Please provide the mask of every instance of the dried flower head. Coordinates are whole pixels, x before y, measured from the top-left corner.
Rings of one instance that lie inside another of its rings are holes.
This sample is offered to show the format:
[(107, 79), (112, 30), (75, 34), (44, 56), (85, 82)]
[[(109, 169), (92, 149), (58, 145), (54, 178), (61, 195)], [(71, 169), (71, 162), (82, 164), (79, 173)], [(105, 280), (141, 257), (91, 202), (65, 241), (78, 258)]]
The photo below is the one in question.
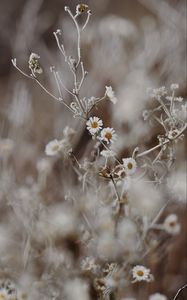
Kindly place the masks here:
[(102, 128), (103, 124), (102, 120), (95, 116), (94, 117), (90, 117), (88, 121), (86, 122), (87, 128), (87, 130), (91, 133), (89, 134), (94, 135), (98, 133)]
[(79, 4), (76, 6), (76, 12), (77, 14), (81, 14), (87, 11), (88, 9), (88, 5), (87, 5), (83, 3)]
[(39, 60), (40, 56), (34, 53), (31, 53), (30, 57), (29, 58), (29, 67), (32, 73), (32, 75), (36, 76), (36, 73), (41, 74), (43, 71), (39, 63)]
[(107, 144), (112, 143), (116, 140), (117, 136), (114, 129), (109, 127), (102, 129), (101, 133), (100, 134), (100, 139), (103, 141), (107, 142)]

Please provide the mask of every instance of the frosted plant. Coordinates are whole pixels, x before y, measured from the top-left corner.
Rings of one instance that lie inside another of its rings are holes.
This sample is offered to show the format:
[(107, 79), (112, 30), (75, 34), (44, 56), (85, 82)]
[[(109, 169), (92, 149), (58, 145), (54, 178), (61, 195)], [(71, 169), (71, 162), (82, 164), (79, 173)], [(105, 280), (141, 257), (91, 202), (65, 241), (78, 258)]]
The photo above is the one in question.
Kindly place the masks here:
[[(73, 78), (71, 89), (67, 87), (57, 67), (51, 66), (50, 71), (56, 83), (56, 93), (51, 92), (42, 82), (42, 73), (46, 72), (40, 65), (40, 56), (34, 53), (30, 54), (28, 64), (31, 74), (24, 71), (17, 65), (16, 59), (12, 60), (14, 67), (26, 77), (34, 81), (50, 96), (61, 103), (73, 117), (78, 119), (90, 137), (90, 146), (88, 155), (80, 160), (74, 153), (74, 140), (77, 131), (67, 126), (63, 129), (61, 138), (54, 137), (45, 147), (45, 155), (54, 157), (54, 162), (39, 160), (37, 164), (38, 176), (35, 183), (29, 181), (15, 193), (6, 187), (10, 206), (14, 209), (16, 216), (21, 220), (26, 232), (24, 247), (24, 267), (31, 271), (33, 267), (34, 271), (39, 260), (40, 265), (38, 285), (32, 286), (33, 300), (42, 295), (45, 299), (66, 300), (83, 299), (87, 300), (94, 299), (102, 300), (121, 299), (127, 299), (128, 289), (137, 284), (148, 284), (156, 279), (150, 268), (144, 266), (145, 259), (159, 247), (162, 249), (163, 235), (179, 235), (181, 228), (180, 219), (174, 214), (170, 214), (161, 222), (160, 220), (170, 202), (166, 200), (163, 190), (166, 182), (168, 187), (171, 180), (171, 173), (177, 154), (177, 145), (183, 140), (186, 127), (186, 105), (182, 97), (176, 95), (178, 84), (172, 84), (169, 89), (165, 87), (147, 89), (151, 104), (143, 113), (143, 119), (152, 126), (159, 125), (160, 132), (157, 136), (157, 144), (150, 148), (141, 150), (141, 147), (136, 147), (125, 157), (117, 151), (117, 143), (120, 138), (113, 127), (105, 127), (105, 120), (96, 115), (96, 110), (105, 99), (108, 104), (117, 104), (117, 98), (111, 86), (106, 86), (102, 97), (88, 96), (82, 96), (82, 86), (88, 73), (85, 68), (81, 50), (81, 38), (87, 27), (91, 14), (88, 5), (82, 3), (77, 5), (74, 13), (66, 6), (65, 11), (73, 22), (77, 35), (76, 57), (69, 56), (62, 39), (63, 33), (59, 28), (53, 33), (59, 50)], [(56, 165), (60, 165), (59, 175), (63, 169), (63, 176), (59, 178), (59, 195), (51, 194), (43, 200), (43, 194), (48, 188), (48, 177)], [(159, 293), (149, 296), (149, 299), (166, 299)], [(65, 98), (64, 93), (70, 95), (70, 102)], [(174, 190), (181, 190), (180, 184)], [(45, 204), (48, 200), (50, 205)], [(57, 202), (53, 199), (58, 198)]]

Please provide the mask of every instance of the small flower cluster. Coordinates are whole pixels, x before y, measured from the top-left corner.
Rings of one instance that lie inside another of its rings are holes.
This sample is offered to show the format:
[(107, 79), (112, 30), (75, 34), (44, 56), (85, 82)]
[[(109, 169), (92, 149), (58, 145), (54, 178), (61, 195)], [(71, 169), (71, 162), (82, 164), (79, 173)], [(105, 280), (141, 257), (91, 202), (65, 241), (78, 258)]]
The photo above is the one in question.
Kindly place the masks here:
[[(60, 101), (72, 114), (83, 122), (83, 126), (96, 142), (90, 152), (90, 157), (77, 159), (72, 150), (75, 133), (74, 129), (67, 127), (63, 130), (62, 138), (51, 140), (45, 147), (46, 156), (55, 156), (66, 159), (70, 179), (64, 178), (63, 189), (59, 188), (57, 200), (48, 192), (47, 177), (52, 170), (53, 160), (42, 159), (35, 165), (38, 172), (37, 183), (33, 179), (28, 178), (28, 184), (5, 198), (9, 200), (18, 218), (23, 213), (25, 217), (23, 221), (28, 237), (24, 251), (24, 266), (28, 261), (36, 265), (36, 257), (41, 263), (40, 289), (47, 294), (46, 299), (78, 299), (88, 300), (92, 298), (101, 300), (116, 299), (124, 299), (124, 290), (134, 283), (148, 283), (154, 280), (154, 276), (149, 268), (142, 265), (143, 258), (151, 252), (158, 243), (154, 239), (154, 230), (162, 230), (161, 235), (166, 236), (163, 232), (173, 236), (180, 232), (181, 226), (177, 215), (169, 213), (161, 225), (157, 223), (164, 209), (163, 193), (159, 187), (170, 170), (175, 158), (175, 145), (181, 139), (186, 128), (186, 105), (182, 105), (184, 99), (175, 95), (179, 84), (172, 84), (169, 89), (163, 87), (149, 90), (150, 97), (154, 99), (154, 108), (143, 112), (143, 120), (150, 120), (162, 126), (163, 132), (157, 136), (159, 144), (140, 153), (138, 146), (132, 151), (129, 147), (126, 158), (118, 152), (120, 158), (111, 148), (117, 139), (116, 131), (111, 127), (104, 127), (102, 119), (91, 114), (93, 109), (98, 107), (99, 103), (106, 99), (116, 105), (117, 99), (111, 86), (105, 86), (105, 91), (103, 97), (82, 97), (80, 92), (87, 73), (84, 68), (81, 52), (81, 35), (88, 23), (91, 13), (87, 4), (81, 3), (76, 6), (76, 11), (72, 12), (68, 6), (65, 10), (73, 21), (77, 32), (77, 51), (75, 57), (67, 55), (61, 37), (63, 32), (59, 29), (54, 32), (57, 45), (74, 79), (73, 84), (68, 88), (63, 82), (59, 73), (54, 66), (50, 68), (51, 73), (55, 80), (59, 96), (54, 95), (35, 77), (42, 72), (38, 54), (32, 53), (29, 58), (29, 68), (33, 74), (29, 75), (21, 71), (25, 76), (30, 78), (42, 87), (44, 91), (54, 99)], [(2, 283), (0, 287), (0, 299), (17, 300), (16, 291), (10, 283)], [(5, 156), (5, 152), (13, 152), (13, 147), (7, 140), (0, 144), (0, 158)], [(167, 300), (166, 296), (156, 293), (149, 296), (149, 300)], [(55, 200), (53, 205), (45, 206), (43, 195), (47, 189), (46, 198), (51, 205), (51, 198)], [(176, 192), (181, 191), (181, 184), (175, 187)], [(63, 92), (70, 96), (71, 100), (63, 97)], [(16, 64), (16, 60), (12, 60), (14, 66), (20, 71)], [(77, 164), (69, 164), (71, 158)], [(47, 265), (42, 270), (44, 260)], [(65, 281), (62, 287), (62, 277)], [(82, 16), (79, 24), (79, 16)], [(7, 183), (7, 177), (3, 180)], [(152, 158), (153, 153), (157, 154)]]
[(114, 129), (109, 127), (105, 128), (102, 129), (103, 123), (103, 121), (97, 117), (93, 116), (95, 117), (90, 117), (88, 121), (86, 122), (87, 128), (87, 129), (93, 137), (97, 137), (100, 141), (106, 142), (107, 144), (112, 143), (116, 140), (117, 136)]
[(33, 76), (36, 77), (36, 74), (41, 74), (43, 71), (39, 63), (39, 58), (41, 57), (37, 54), (33, 53), (32, 52), (29, 58), (29, 67), (31, 71)]

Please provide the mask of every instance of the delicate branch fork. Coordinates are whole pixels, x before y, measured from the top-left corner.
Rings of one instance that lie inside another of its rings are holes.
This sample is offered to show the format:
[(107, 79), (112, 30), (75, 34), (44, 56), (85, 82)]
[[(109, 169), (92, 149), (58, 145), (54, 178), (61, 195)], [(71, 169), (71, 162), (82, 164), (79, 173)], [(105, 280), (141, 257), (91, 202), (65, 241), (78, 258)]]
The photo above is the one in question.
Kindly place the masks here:
[[(80, 28), (76, 18), (81, 14), (77, 11), (75, 15), (73, 15), (69, 7), (65, 7), (65, 11), (67, 11), (69, 15), (72, 19), (75, 25), (77, 32), (77, 62), (72, 58), (67, 56), (64, 46), (59, 39), (59, 35), (61, 35), (61, 30), (59, 29), (53, 33), (58, 47), (60, 51), (64, 57), (66, 63), (68, 63), (70, 69), (73, 75), (74, 81), (74, 87), (73, 91), (69, 90), (64, 84), (59, 74), (55, 69), (55, 67), (51, 67), (50, 69), (54, 76), (55, 81), (58, 89), (59, 97), (57, 97), (50, 92), (36, 77), (35, 73), (31, 68), (31, 74), (29, 75), (19, 68), (16, 63), (16, 59), (12, 59), (12, 63), (15, 68), (23, 75), (28, 78), (33, 80), (50, 96), (54, 99), (61, 102), (73, 113), (75, 113), (75, 106), (72, 108), (71, 104), (67, 104), (63, 99), (62, 93), (61, 91), (61, 87), (70, 95), (74, 97), (76, 103), (77, 103), (79, 110), (78, 116), (86, 120), (89, 112), (85, 108), (83, 103), (79, 97), (79, 93), (82, 86), (87, 73), (84, 68), (84, 64), (81, 60), (81, 50), (80, 45), (81, 33), (86, 27), (89, 21), (91, 14), (90, 10), (87, 11), (87, 17), (85, 22), (82, 28)], [(81, 71), (81, 78), (78, 83), (77, 72), (80, 65)]]
[(169, 138), (164, 142), (159, 144), (155, 146), (150, 149), (136, 155), (136, 158), (138, 158), (146, 155), (152, 152), (157, 149), (158, 149), (167, 144), (173, 141), (183, 134), (187, 127), (187, 122), (182, 129), (180, 131), (173, 139), (169, 139)]

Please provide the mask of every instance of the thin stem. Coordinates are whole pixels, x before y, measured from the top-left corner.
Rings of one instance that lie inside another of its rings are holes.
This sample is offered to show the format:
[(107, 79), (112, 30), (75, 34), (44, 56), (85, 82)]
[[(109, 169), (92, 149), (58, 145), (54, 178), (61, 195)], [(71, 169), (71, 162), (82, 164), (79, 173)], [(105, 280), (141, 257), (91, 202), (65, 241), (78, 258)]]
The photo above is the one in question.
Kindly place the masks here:
[(156, 157), (153, 161), (152, 164), (153, 164), (158, 160), (161, 155), (163, 151), (162, 147), (161, 149)]
[(166, 106), (160, 97), (159, 99), (157, 99), (162, 106), (166, 114), (170, 119), (171, 117), (171, 115)]
[(64, 89), (65, 91), (73, 96), (75, 96), (75, 94), (70, 91), (70, 90), (66, 88), (61, 79), (58, 72), (55, 72), (57, 77), (60, 84)]
[(82, 28), (82, 31), (85, 29), (89, 21), (91, 15), (91, 11), (89, 10), (87, 13), (87, 17), (85, 23)]
[(63, 98), (60, 87), (58, 78), (57, 73), (58, 72), (54, 72), (56, 71), (52, 68), (51, 69), (52, 74), (53, 73), (57, 86), (57, 88), (59, 92), (60, 97)]
[(60, 44), (58, 36), (56, 32), (53, 32), (54, 35), (57, 43), (57, 45), (60, 51), (63, 55), (65, 59), (66, 61), (67, 59), (67, 58), (63, 44)]
[(80, 42), (80, 29), (78, 24), (76, 20), (77, 15), (73, 16), (73, 15), (70, 10), (71, 9), (67, 9), (67, 10), (73, 21), (76, 27), (77, 31), (77, 50), (78, 60), (76, 65), (76, 69), (77, 68), (80, 62), (81, 58)]
[(34, 80), (46, 93), (54, 99), (62, 103), (63, 103), (63, 105), (67, 107), (72, 113), (73, 111), (69, 106), (68, 104), (64, 102), (62, 98), (59, 98), (55, 96), (43, 86), (37, 78), (31, 75), (26, 74), (26, 73), (19, 68), (16, 64), (15, 60), (12, 59), (12, 63), (15, 68), (23, 75), (28, 78)]
[(183, 135), (183, 133), (187, 127), (187, 123), (186, 123), (179, 133), (171, 140), (172, 139), (169, 139), (162, 143), (157, 145), (152, 148), (141, 153), (136, 156), (137, 158), (140, 157), (144, 156), (161, 147), (164, 145), (169, 143), (173, 141), (178, 138), (182, 133)]
[(179, 295), (183, 289), (184, 290), (186, 287), (187, 289), (187, 284), (186, 284), (180, 288), (177, 292), (177, 293), (173, 299), (174, 300), (176, 300)]
[(78, 93), (79, 92), (81, 88), (85, 78), (87, 74), (87, 72), (85, 72), (83, 62), (81, 62), (81, 66), (82, 76), (78, 89)]
[[(104, 142), (100, 140), (100, 142), (104, 147), (106, 150), (110, 151), (110, 149), (103, 143)], [(114, 156), (115, 160), (121, 165), (122, 165), (119, 159), (118, 158)]]

